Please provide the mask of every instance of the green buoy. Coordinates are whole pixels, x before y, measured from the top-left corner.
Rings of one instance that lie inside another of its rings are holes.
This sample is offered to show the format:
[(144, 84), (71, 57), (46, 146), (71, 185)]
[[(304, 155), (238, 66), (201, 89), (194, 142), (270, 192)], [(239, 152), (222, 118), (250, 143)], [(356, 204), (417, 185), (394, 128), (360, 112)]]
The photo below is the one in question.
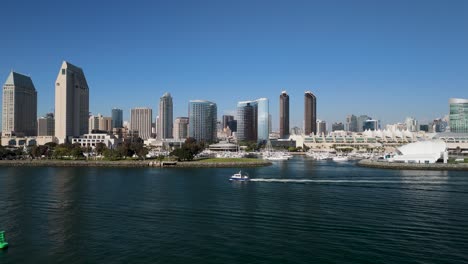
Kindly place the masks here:
[(0, 249), (4, 249), (4, 248), (8, 247), (8, 243), (5, 240), (5, 238), (4, 231), (0, 231)]

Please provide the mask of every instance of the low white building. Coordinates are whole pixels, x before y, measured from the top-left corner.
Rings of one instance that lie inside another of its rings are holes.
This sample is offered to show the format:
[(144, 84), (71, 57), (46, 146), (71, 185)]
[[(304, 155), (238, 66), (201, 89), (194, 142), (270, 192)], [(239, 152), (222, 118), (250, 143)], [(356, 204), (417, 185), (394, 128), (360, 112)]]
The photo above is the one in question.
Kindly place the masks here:
[(396, 151), (397, 155), (396, 155), (389, 161), (393, 162), (416, 163), (435, 163), (440, 159), (444, 159), (444, 163), (446, 163), (448, 157), (447, 150), (447, 145), (444, 141), (440, 140), (432, 140), (430, 141), (423, 141), (407, 144), (397, 148)]
[(122, 140), (112, 135), (104, 134), (93, 133), (89, 134), (85, 134), (77, 138), (76, 137), (72, 138), (72, 144), (78, 143), (82, 147), (90, 147), (95, 148), (97, 143), (102, 143), (106, 145), (106, 147), (110, 148), (111, 149), (115, 148), (118, 144), (122, 142)]

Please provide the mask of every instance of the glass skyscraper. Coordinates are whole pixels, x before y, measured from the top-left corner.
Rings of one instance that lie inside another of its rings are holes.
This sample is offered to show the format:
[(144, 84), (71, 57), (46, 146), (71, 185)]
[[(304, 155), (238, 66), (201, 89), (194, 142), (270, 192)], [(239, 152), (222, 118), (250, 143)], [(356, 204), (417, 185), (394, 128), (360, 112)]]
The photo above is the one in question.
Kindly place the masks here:
[(112, 128), (122, 128), (123, 126), (123, 113), (122, 109), (114, 108), (111, 113), (112, 123)]
[(468, 133), (468, 99), (451, 98), (449, 101), (450, 109), (450, 121), (449, 121), (451, 132), (458, 133)]
[(238, 102), (237, 109), (237, 139), (240, 141), (255, 141), (260, 142), (268, 140), (270, 131), (269, 120), (270, 116), (269, 111), (269, 102), (267, 98), (262, 98), (252, 101), (246, 101)]
[(191, 100), (189, 103), (189, 136), (195, 139), (200, 142), (215, 142), (217, 138), (217, 108), (217, 104), (209, 101), (201, 100)]

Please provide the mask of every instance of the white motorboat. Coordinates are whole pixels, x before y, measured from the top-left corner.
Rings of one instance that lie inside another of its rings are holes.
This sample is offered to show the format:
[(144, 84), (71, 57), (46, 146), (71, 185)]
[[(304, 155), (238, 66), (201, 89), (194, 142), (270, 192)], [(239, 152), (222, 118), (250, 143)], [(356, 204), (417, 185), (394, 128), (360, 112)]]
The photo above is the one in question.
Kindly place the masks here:
[(242, 171), (239, 171), (239, 172), (232, 175), (229, 180), (232, 181), (249, 181), (249, 176), (246, 174), (242, 174)]
[(343, 162), (348, 161), (348, 157), (346, 156), (336, 156), (332, 158), (333, 161), (338, 162)]

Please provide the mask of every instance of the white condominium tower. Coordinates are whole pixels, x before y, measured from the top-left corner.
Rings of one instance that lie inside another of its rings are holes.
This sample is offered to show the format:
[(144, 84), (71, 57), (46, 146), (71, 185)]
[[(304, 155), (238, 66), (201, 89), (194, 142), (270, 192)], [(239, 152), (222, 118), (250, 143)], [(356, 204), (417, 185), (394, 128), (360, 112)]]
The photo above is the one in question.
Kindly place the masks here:
[(144, 140), (151, 138), (152, 122), (152, 109), (150, 108), (140, 107), (141, 108), (137, 108), (131, 109), (131, 115), (130, 130), (133, 132), (138, 132), (139, 137)]
[(3, 87), (2, 136), (37, 136), (37, 93), (33, 83), (30, 77), (15, 72), (11, 72), (6, 81)]
[(82, 69), (69, 63), (69, 62), (64, 61), (58, 74), (55, 85), (55, 134), (60, 144), (69, 141), (70, 137), (76, 137), (88, 133), (89, 109), (89, 88), (84, 74)]

